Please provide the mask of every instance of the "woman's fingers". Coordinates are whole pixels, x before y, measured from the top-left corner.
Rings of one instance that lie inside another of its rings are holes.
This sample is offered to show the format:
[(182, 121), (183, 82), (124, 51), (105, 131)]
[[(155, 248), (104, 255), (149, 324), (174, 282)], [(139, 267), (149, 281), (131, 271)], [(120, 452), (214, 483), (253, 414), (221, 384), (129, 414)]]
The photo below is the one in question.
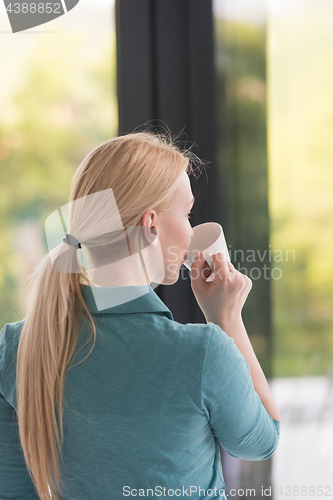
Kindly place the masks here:
[(229, 264), (224, 255), (222, 252), (218, 252), (220, 253), (213, 254), (212, 257), (213, 266), (214, 272), (214, 279), (215, 281), (216, 277), (221, 278), (219, 279), (226, 280), (229, 276), (230, 270), (228, 264)]
[(211, 274), (209, 268), (208, 264), (206, 262), (202, 252), (201, 251), (193, 262), (191, 266), (191, 284), (192, 288), (199, 289), (207, 283), (205, 281), (210, 274)]
[(201, 252), (198, 257), (191, 265), (191, 284), (192, 290), (197, 300), (198, 304), (207, 318), (212, 317), (223, 317), (224, 314), (239, 314), (241, 311), (247, 296), (252, 286), (251, 280), (236, 269), (231, 262), (227, 261), (223, 253), (219, 252), (211, 256), (214, 274), (211, 282), (205, 282), (211, 271), (206, 261), (203, 253)]
[[(234, 284), (236, 287), (240, 287), (241, 289), (246, 291), (248, 294), (252, 287), (252, 281), (247, 275), (243, 274), (236, 270), (232, 263), (226, 260), (224, 254), (220, 253), (212, 255), (213, 264), (215, 272), (215, 276), (218, 275), (222, 279)], [(237, 286), (237, 282), (239, 283)]]
[[(248, 292), (252, 287), (252, 281), (245, 275), (241, 273), (235, 268), (231, 262), (227, 261), (225, 256), (221, 251), (211, 256), (214, 275), (213, 283), (217, 284), (220, 283), (229, 283), (234, 288)], [(209, 284), (205, 281), (211, 273), (211, 270), (206, 260), (203, 252), (200, 252), (191, 266), (191, 277), (194, 281), (199, 279), (199, 281), (204, 288)]]
[(236, 270), (232, 263), (228, 261), (227, 260), (227, 264), (230, 272), (232, 272), (236, 271)]

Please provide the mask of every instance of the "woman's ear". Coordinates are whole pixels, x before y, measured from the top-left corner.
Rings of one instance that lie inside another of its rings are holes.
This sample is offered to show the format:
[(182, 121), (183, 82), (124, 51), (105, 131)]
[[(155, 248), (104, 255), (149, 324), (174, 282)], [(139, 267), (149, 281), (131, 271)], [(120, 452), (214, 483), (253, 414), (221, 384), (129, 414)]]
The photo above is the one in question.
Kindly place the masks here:
[(153, 244), (153, 246), (156, 246), (157, 242), (157, 233), (156, 229), (153, 225), (154, 217), (155, 219), (156, 213), (152, 210), (150, 210), (145, 213), (141, 221), (144, 238), (144, 240), (147, 245), (147, 246)]
[(156, 214), (157, 213), (153, 210), (146, 210), (148, 211), (144, 213), (141, 221), (143, 234), (144, 238), (144, 241), (147, 246), (152, 244), (156, 238), (157, 233), (155, 228), (154, 225), (154, 221)]
[(156, 246), (157, 244), (158, 239), (157, 237), (157, 233), (156, 229), (152, 226), (142, 226), (142, 228), (144, 236), (145, 243), (148, 245)]

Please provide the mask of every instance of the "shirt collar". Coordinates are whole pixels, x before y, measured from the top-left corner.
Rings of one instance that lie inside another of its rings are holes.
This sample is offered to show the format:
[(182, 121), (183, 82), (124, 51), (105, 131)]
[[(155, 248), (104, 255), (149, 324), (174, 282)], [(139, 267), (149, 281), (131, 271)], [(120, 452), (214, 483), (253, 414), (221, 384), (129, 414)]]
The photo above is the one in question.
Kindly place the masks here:
[(171, 312), (154, 291), (150, 285), (136, 286), (110, 287), (91, 287), (83, 284), (81, 291), (86, 304), (90, 312), (97, 314), (101, 314), (120, 313), (124, 314), (139, 313), (162, 313), (173, 321), (173, 316)]

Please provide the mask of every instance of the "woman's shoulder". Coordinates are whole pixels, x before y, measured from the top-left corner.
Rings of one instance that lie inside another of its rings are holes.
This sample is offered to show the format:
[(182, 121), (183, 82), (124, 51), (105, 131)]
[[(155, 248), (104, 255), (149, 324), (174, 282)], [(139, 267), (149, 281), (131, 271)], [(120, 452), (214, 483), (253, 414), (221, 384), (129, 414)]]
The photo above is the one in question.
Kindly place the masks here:
[(197, 359), (194, 355), (196, 354), (203, 359), (203, 368), (204, 372), (211, 370), (212, 367), (215, 367), (213, 371), (219, 369), (226, 373), (235, 369), (237, 373), (241, 372), (248, 376), (248, 367), (244, 357), (238, 349), (233, 338), (226, 333), (220, 326), (212, 322), (208, 322), (207, 324), (199, 323), (176, 324), (174, 327), (177, 332), (178, 338), (188, 352), (191, 352), (192, 359)]
[(173, 338), (177, 337), (180, 342), (183, 342), (189, 346), (198, 347), (201, 349), (207, 349), (208, 347), (213, 350), (217, 348), (219, 349), (223, 348), (227, 349), (230, 344), (234, 344), (234, 340), (227, 335), (219, 326), (212, 322), (204, 323), (190, 323), (182, 324), (175, 321), (169, 323), (172, 330)]
[(21, 321), (5, 324), (0, 333), (0, 391), (3, 396), (13, 404), (12, 398), (13, 388), (15, 380), (17, 352), (20, 336), (25, 320), (21, 320)]
[(180, 334), (186, 336), (190, 338), (205, 338), (208, 340), (212, 337), (211, 341), (215, 342), (217, 341), (224, 342), (231, 338), (216, 324), (211, 322), (205, 323), (189, 323), (183, 324), (173, 321), (173, 328)]
[(5, 324), (0, 332), (0, 357), (6, 348), (10, 350), (16, 347), (18, 343), (20, 336), (22, 330), (25, 322), (25, 318), (23, 320), (15, 322)]

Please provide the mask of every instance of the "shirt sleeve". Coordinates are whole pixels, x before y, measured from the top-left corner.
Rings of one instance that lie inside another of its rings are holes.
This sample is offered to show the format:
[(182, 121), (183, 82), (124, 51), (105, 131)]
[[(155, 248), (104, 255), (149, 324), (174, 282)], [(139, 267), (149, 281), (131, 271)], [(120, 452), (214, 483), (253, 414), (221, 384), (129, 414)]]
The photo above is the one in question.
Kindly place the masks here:
[(15, 411), (11, 406), (0, 393), (0, 500), (38, 500), (39, 498), (35, 491), (32, 481), (27, 470), (22, 450), (20, 444)]
[[(13, 376), (12, 375), (14, 363), (10, 346), (12, 337), (9, 331), (7, 324), (0, 333), (0, 500), (39, 500), (26, 466), (20, 442), (15, 408), (8, 402), (6, 394), (3, 389), (4, 381), (4, 374), (8, 375), (9, 382), (12, 382)], [(14, 384), (10, 383), (10, 387), (14, 392)]]
[(262, 404), (259, 396), (255, 391), (247, 362), (236, 346), (233, 339), (226, 334), (221, 328), (213, 323), (209, 323), (212, 329), (207, 347), (203, 369), (202, 380), (202, 403), (214, 435), (218, 438), (221, 444), (228, 454), (237, 458), (248, 460), (263, 460), (269, 458), (274, 452), (278, 444), (280, 431), (280, 422), (273, 420)]

